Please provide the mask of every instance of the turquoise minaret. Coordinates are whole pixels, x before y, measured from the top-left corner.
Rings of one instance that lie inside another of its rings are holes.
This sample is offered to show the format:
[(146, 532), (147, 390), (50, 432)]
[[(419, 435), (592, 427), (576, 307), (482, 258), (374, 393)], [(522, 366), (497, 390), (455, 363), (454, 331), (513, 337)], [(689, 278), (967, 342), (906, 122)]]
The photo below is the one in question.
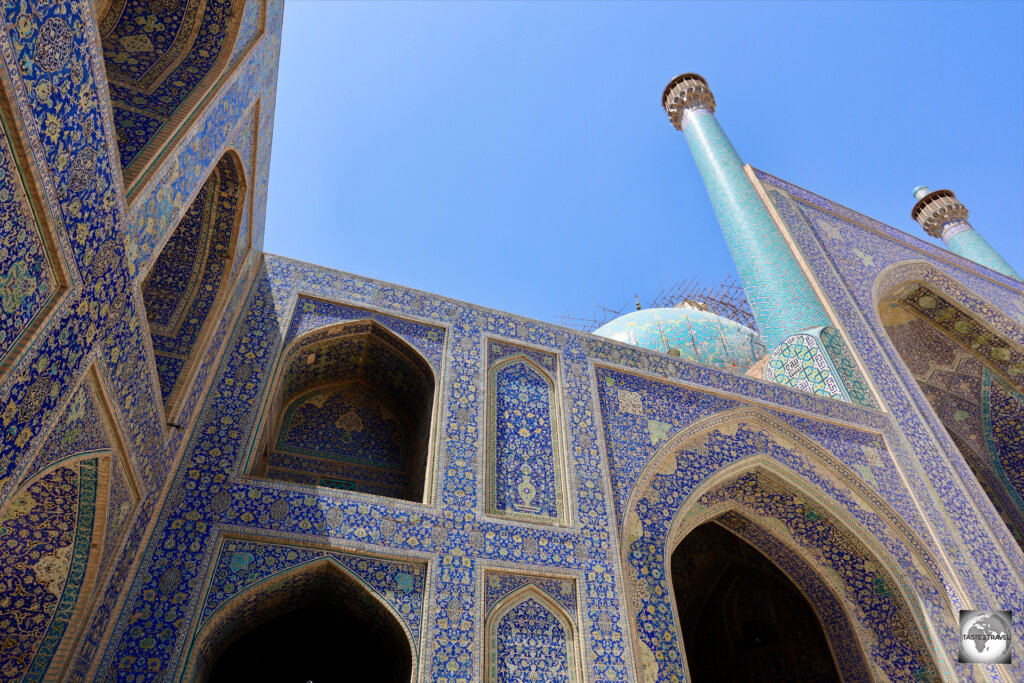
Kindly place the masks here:
[(968, 221), (968, 210), (955, 196), (951, 190), (930, 191), (926, 186), (914, 187), (914, 196), (918, 201), (912, 210), (912, 217), (933, 237), (940, 237), (950, 251), (991, 269), (1018, 280), (1024, 280), (1010, 265), (972, 226)]
[(715, 117), (715, 100), (705, 79), (698, 74), (688, 73), (675, 77), (664, 90), (662, 103), (673, 126), (684, 133), (707, 190), (768, 352), (764, 368), (765, 379), (820, 395), (877, 407), (877, 403), (838, 330), (834, 328), (825, 308), (744, 169), (744, 164)]
[(664, 90), (662, 102), (672, 124), (684, 133), (704, 182), (751, 307), (768, 349), (773, 349), (789, 336), (799, 331), (829, 325), (830, 321), (811, 285), (744, 170), (744, 164), (715, 117), (715, 100), (704, 78), (697, 74), (689, 73), (675, 77)]

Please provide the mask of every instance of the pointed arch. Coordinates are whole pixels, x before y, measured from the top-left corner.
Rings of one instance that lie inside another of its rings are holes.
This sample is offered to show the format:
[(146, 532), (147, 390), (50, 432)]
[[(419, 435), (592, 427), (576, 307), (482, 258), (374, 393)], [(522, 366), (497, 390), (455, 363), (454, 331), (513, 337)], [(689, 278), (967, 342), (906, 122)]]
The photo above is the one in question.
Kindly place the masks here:
[(688, 678), (700, 680), (717, 672), (716, 680), (786, 680), (798, 669), (807, 680), (872, 681), (869, 665), (858, 648), (852, 620), (838, 596), (801, 557), (739, 511), (727, 508), (719, 517), (687, 531), (672, 553), (670, 567), (670, 603), (676, 607)]
[(381, 323), (367, 318), (328, 325), (299, 335), (284, 348), (268, 393), (263, 431), (256, 439), (258, 458), (250, 458), (250, 471), (257, 475), (300, 483), (421, 502), (428, 495), (438, 382), (434, 369), (420, 351)]
[[(141, 503), (143, 489), (128, 450), (97, 360), (93, 357), (76, 383), (68, 388), (68, 401), (26, 463), (12, 492), (0, 502), (0, 539), (4, 539), (4, 552), (0, 552), (0, 602), (16, 590), (23, 599), (0, 610), (0, 632), (7, 633), (5, 618), (38, 626), (35, 636), (23, 631), (22, 643), (35, 639), (35, 654), (20, 663), (25, 680), (63, 680), (75, 660), (76, 650), (94, 615), (93, 609), (129, 536), (128, 531)], [(48, 590), (33, 596), (42, 575)], [(8, 648), (0, 657), (19, 659)], [(11, 661), (0, 661), (0, 670), (8, 671)], [(5, 564), (16, 564), (16, 572), (4, 571)], [(18, 614), (21, 610), (36, 610), (32, 615)], [(30, 583), (19, 588), (14, 585), (27, 579)]]
[(192, 203), (162, 246), (140, 285), (167, 421), (174, 422), (182, 400), (192, 386), (202, 355), (225, 309), (231, 288), (232, 270), (246, 195), (246, 180), (243, 163), (236, 152), (228, 149), (215, 167)]
[(126, 193), (130, 198), (192, 120), (214, 100), (217, 93), (240, 62), (243, 51), (252, 45), (265, 28), (265, 0), (155, 0), (149, 3), (130, 0), (104, 0), (97, 4), (96, 13), (105, 64), (105, 70)]
[[(956, 640), (949, 591), (956, 590), (940, 578), (936, 560), (908, 525), (856, 474), (814, 441), (757, 408), (740, 408), (699, 421), (670, 440), (647, 466), (630, 496), (624, 519), (622, 560), (634, 625), (634, 645), (641, 681), (661, 681), (686, 674), (677, 609), (671, 600), (670, 567), (672, 552), (688, 531), (705, 522), (724, 520), (729, 513), (737, 513), (763, 528), (774, 545), (782, 544), (814, 570), (813, 575), (843, 604), (858, 647), (869, 667), (879, 667), (893, 677), (927, 674), (949, 680), (955, 678), (946, 645)], [(875, 618), (881, 604), (900, 624), (900, 637), (893, 640)], [(836, 612), (823, 593), (808, 590), (806, 581), (802, 589), (819, 615)], [(760, 454), (716, 461), (716, 453), (743, 452), (752, 440)], [(778, 558), (771, 558), (799, 586)], [(895, 668), (890, 659), (906, 666), (906, 671)], [(842, 642), (833, 632), (830, 642)], [(878, 592), (863, 592), (864, 585)], [(729, 445), (743, 443), (744, 450)]]
[(73, 454), (50, 463), (23, 482), (0, 508), (0, 537), (4, 538), (4, 552), (0, 554), (0, 570), (8, 600), (0, 620), (0, 631), (18, 634), (0, 656), (0, 669), (25, 682), (62, 679), (87, 622), (96, 595), (106, 537), (112, 458), (116, 457), (109, 448)]
[(218, 658), (243, 635), (285, 613), (318, 603), (327, 603), (344, 618), (362, 617), (368, 626), (380, 629), (380, 633), (394, 642), (404, 641), (404, 649), (398, 656), (407, 655), (410, 680), (414, 680), (419, 667), (418, 654), (413, 645), (415, 638), (402, 617), (381, 596), (333, 558), (325, 557), (292, 567), (258, 581), (224, 603), (203, 623), (198, 625), (194, 631), (187, 654), (181, 665), (182, 681), (205, 681)]
[(561, 414), (556, 381), (550, 372), (525, 353), (514, 353), (493, 363), (488, 370), (487, 473), (486, 512), (526, 521), (549, 523), (567, 523), (565, 484), (566, 468), (562, 435)]
[[(582, 683), (581, 644), (574, 618), (559, 604), (534, 584), (526, 584), (498, 601), (489, 612), (485, 621), (485, 683), (524, 683), (541, 679), (547, 683)], [(536, 667), (524, 676), (515, 675), (525, 662), (531, 662)]]
[[(1024, 294), (1007, 288), (1007, 300), (998, 306), (928, 262), (922, 261), (899, 262), (881, 271), (876, 278), (872, 290), (875, 316), (873, 320), (880, 329), (886, 326), (883, 318), (884, 304), (912, 295), (919, 300), (921, 296), (932, 296), (936, 301), (933, 307), (916, 306), (917, 311), (950, 336), (962, 342), (988, 332), (992, 339), (983, 339), (979, 345), (966, 344), (983, 360), (997, 366), (997, 370), (1008, 380), (1024, 387), (1024, 360), (1019, 355), (1024, 346), (1024, 304)], [(965, 321), (977, 324), (978, 328), (962, 332), (963, 326), (956, 323)], [(1008, 314), (1007, 305), (1017, 314), (1016, 318)], [(950, 313), (943, 316), (943, 305), (951, 309)], [(1007, 353), (999, 350), (1002, 345), (1006, 347)]]
[[(923, 262), (900, 263), (879, 274), (874, 287), (876, 321), (890, 345), (890, 354), (902, 365), (920, 389), (924, 400), (918, 402), (931, 408), (970, 470), (966, 480), (976, 479), (1014, 539), (1024, 549), (1024, 349), (1024, 327), (1001, 310), (933, 266)], [(1017, 306), (1019, 315), (1024, 319), (1024, 298), (1008, 302)]]

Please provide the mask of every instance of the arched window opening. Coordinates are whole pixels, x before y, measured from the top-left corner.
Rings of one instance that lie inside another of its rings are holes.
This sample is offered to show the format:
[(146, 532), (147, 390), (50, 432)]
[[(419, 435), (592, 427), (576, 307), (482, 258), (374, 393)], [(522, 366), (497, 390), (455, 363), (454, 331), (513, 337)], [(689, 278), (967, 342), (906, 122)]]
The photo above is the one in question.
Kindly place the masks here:
[[(492, 363), (489, 371), (488, 476), (488, 512), (523, 520), (549, 523), (565, 521), (563, 483), (564, 479), (555, 384), (551, 374), (555, 368), (555, 357), (536, 352), (533, 359), (519, 353)], [(491, 343), (489, 357), (496, 348), (511, 348)], [(537, 362), (546, 362), (548, 368), (542, 368)]]
[(527, 588), (513, 595), (494, 608), (487, 621), (487, 683), (528, 683), (542, 680), (546, 683), (577, 683), (580, 679), (578, 667), (578, 645), (574, 625), (565, 612), (535, 589)]
[(198, 358), (222, 313), (228, 292), (231, 267), (245, 196), (244, 176), (237, 156), (230, 152), (221, 159), (161, 250), (142, 284), (142, 294), (153, 344), (162, 397), (168, 417), (172, 417), (180, 398), (192, 384), (192, 377)]
[(977, 317), (953, 302), (952, 296), (925, 282), (908, 282), (892, 287), (879, 302), (879, 312), (882, 323), (892, 343), (1014, 538), (1024, 547), (1024, 351)]
[(287, 350), (271, 411), (275, 417), (265, 461), (256, 467), (269, 478), (422, 502), (430, 442), (435, 383), (431, 367), (414, 348), (376, 322), (361, 321), (346, 324), (299, 339)]
[(204, 99), (228, 66), (242, 20), (244, 0), (106, 0), (104, 12), (98, 19), (113, 115), (125, 185), (129, 188), (141, 175), (180, 126)]
[(781, 570), (755, 548), (717, 523), (710, 522), (697, 527), (685, 537), (672, 554), (671, 563), (672, 581), (686, 655), (691, 678), (698, 683), (744, 681), (781, 683), (787, 681), (806, 683), (840, 681), (839, 675), (820, 621), (806, 598)]
[(270, 580), (240, 595), (223, 607), (219, 619), (201, 632), (193, 649), (193, 659), (205, 656), (206, 666), (200, 666), (195, 679), (212, 683), (240, 681), (324, 681), (347, 680), (354, 670), (370, 674), (367, 679), (384, 683), (409, 683), (413, 674), (413, 660), (410, 640), (397, 618), (361, 584), (333, 562), (327, 561), (298, 570), (281, 581)]

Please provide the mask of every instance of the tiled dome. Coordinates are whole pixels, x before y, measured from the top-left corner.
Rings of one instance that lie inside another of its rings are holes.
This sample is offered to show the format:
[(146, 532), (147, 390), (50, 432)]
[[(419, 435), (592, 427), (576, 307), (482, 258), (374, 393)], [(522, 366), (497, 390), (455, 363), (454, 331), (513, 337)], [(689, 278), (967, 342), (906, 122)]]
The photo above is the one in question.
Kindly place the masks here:
[(758, 333), (732, 320), (709, 312), (688, 307), (654, 308), (635, 311), (612, 320), (596, 330), (593, 334), (665, 353), (672, 353), (677, 350), (680, 357), (697, 362), (744, 372), (767, 352)]

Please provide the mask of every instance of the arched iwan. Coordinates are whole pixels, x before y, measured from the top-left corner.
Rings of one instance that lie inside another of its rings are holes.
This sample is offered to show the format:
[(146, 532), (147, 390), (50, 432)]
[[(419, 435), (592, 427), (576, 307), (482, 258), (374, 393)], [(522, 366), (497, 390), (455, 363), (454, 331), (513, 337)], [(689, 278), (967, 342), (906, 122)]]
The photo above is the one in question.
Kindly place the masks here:
[[(948, 649), (956, 640), (952, 607), (931, 553), (887, 504), (854, 473), (807, 437), (756, 409), (743, 408), (697, 422), (666, 443), (642, 474), (626, 508), (621, 557), (634, 627), (634, 648), (642, 682), (667, 681), (685, 677), (685, 659), (669, 572), (671, 553), (690, 529), (712, 520), (736, 531), (745, 519), (801, 561), (841, 604), (848, 623), (826, 628), (838, 664), (849, 663), (841, 674), (854, 681), (860, 677), (857, 661), (866, 661), (868, 668), (897, 680), (918, 675), (953, 681), (955, 674)], [(786, 570), (780, 555), (772, 559), (807, 596), (818, 616), (837, 613), (832, 605), (815, 599), (806, 582)], [(856, 633), (856, 653), (835, 642), (839, 633)], [(759, 455), (735, 456), (753, 442)]]
[(900, 264), (880, 274), (874, 291), (879, 324), (895, 351), (894, 360), (901, 362), (922, 392), (925, 404), (932, 409), (971, 471), (958, 468), (964, 483), (971, 487), (973, 478), (980, 485), (1016, 542), (1024, 549), (1024, 343), (1024, 328), (987, 302), (929, 264), (916, 262)]
[(41, 444), (29, 458), (10, 494), (0, 500), (0, 639), (14, 635), (0, 651), (0, 675), (6, 680), (63, 680), (75, 664), (77, 649), (94, 616), (94, 606), (122, 548), (141, 499), (139, 480), (129, 457), (97, 364), (91, 361), (75, 387), (70, 387), (68, 401)]
[(106, 530), (112, 452), (103, 449), (58, 460), (34, 475), (9, 497), (0, 511), (0, 539), (4, 540), (0, 560), (0, 634), (11, 636), (0, 650), (0, 673), (26, 683), (47, 680), (61, 680), (89, 614), (99, 574)]
[(104, 0), (97, 15), (113, 117), (125, 186), (130, 191), (152, 169), (152, 165), (193, 113), (210, 102), (232, 63), (238, 64), (237, 41), (252, 42), (261, 29), (263, 0)]

